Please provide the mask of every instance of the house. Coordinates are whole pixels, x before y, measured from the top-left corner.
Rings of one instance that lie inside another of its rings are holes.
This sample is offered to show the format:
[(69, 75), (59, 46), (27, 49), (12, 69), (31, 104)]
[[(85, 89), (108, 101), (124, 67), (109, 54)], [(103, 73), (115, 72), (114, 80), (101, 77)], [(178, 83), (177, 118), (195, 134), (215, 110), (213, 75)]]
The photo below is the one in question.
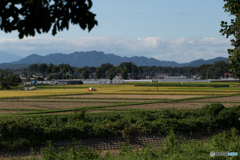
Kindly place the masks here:
[(40, 77), (44, 78), (45, 77), (44, 74), (40, 73), (35, 74), (37, 75), (33, 75), (34, 79), (36, 77)]
[(22, 71), (17, 71), (13, 72), (14, 75), (19, 77), (23, 76), (21, 75), (22, 73)]
[(115, 77), (116, 78), (122, 79), (121, 73), (117, 73)]
[(163, 79), (167, 76), (169, 75), (166, 74), (159, 74), (161, 75), (157, 75), (156, 78), (157, 79)]
[(127, 78), (128, 79), (133, 79), (132, 75), (131, 74), (131, 73), (126, 74), (128, 75)]
[(185, 76), (167, 76), (163, 79), (187, 79), (187, 77)]
[(228, 73), (224, 73), (224, 75), (225, 79), (229, 77), (232, 77), (232, 74)]
[(89, 78), (91, 79), (95, 79), (95, 74), (97, 73), (94, 72), (90, 74)]
[(199, 74), (194, 74), (190, 76), (192, 77), (190, 78), (199, 79), (200, 79), (201, 75)]

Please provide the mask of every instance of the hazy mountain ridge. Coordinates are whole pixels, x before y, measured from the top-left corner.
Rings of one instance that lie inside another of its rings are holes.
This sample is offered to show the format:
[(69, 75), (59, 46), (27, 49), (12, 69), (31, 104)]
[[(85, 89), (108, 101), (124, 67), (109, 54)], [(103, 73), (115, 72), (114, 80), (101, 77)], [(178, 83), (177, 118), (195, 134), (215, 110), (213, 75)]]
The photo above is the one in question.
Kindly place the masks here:
[(104, 63), (110, 63), (114, 65), (118, 65), (123, 62), (132, 62), (136, 64), (138, 66), (164, 66), (162, 67), (169, 66), (181, 67), (186, 66), (199, 66), (203, 64), (212, 64), (217, 61), (221, 60), (225, 61), (229, 58), (219, 57), (213, 59), (205, 60), (201, 59), (192, 61), (188, 63), (179, 63), (172, 61), (162, 61), (152, 58), (147, 58), (142, 56), (140, 57), (136, 56), (128, 58), (129, 57), (122, 57), (117, 55), (111, 54), (106, 54), (102, 52), (92, 51), (88, 51), (90, 52), (76, 52), (69, 54), (64, 54), (60, 53), (50, 54), (45, 56), (41, 56), (36, 54), (33, 54), (14, 62), (8, 63), (0, 64), (0, 68), (12, 68), (16, 68), (17, 65), (27, 65), (35, 63), (44, 63), (48, 64), (52, 63), (56, 65), (62, 64), (63, 63), (67, 64), (68, 62), (71, 66), (80, 67), (87, 66), (91, 66), (98, 67)]
[(7, 63), (15, 61), (17, 61), (23, 58), (24, 57), (12, 54), (6, 52), (0, 51), (0, 63)]

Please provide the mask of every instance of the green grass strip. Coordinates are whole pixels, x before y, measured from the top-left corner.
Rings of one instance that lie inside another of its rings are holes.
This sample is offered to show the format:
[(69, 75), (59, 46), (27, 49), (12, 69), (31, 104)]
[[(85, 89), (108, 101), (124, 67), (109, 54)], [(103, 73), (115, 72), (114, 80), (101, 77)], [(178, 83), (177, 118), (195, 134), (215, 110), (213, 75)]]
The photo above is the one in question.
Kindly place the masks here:
[(215, 87), (213, 88), (218, 87), (229, 87), (229, 85), (225, 84), (179, 84), (181, 83), (175, 84), (166, 84), (162, 82), (163, 83), (154, 84), (148, 85), (150, 84), (135, 84), (135, 86), (150, 86), (150, 87), (152, 86), (157, 87), (158, 84), (159, 87), (163, 86), (167, 86), (182, 87)]

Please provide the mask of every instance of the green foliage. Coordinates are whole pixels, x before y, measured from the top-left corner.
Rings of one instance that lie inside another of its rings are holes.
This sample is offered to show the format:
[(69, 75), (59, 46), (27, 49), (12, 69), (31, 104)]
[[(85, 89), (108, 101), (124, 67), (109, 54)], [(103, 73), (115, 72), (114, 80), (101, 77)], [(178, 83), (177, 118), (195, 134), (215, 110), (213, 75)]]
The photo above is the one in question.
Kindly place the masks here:
[[(190, 84), (192, 83), (186, 84), (182, 84), (178, 83), (180, 84), (172, 83), (169, 84), (165, 83), (161, 83), (155, 84), (157, 83), (152, 83), (150, 86), (158, 86), (156, 85), (161, 86), (167, 86), (182, 87), (229, 87), (229, 85), (223, 84)], [(150, 83), (144, 83), (146, 84), (140, 83), (142, 84), (137, 84), (134, 86), (149, 86), (149, 84)]]
[(201, 111), (203, 115), (216, 116), (220, 113), (219, 112), (223, 110), (224, 109), (226, 108), (221, 104), (219, 103), (212, 103), (211, 105), (207, 105), (209, 104), (205, 105), (202, 109), (201, 107)]
[(47, 65), (44, 63), (43, 63), (39, 65), (38, 68), (38, 72), (42, 73), (46, 73), (47, 71)]
[(55, 78), (54, 77), (53, 75), (49, 75), (47, 78), (47, 80), (51, 80)]
[(1, 70), (0, 68), (0, 79), (1, 79), (8, 76), (10, 73), (8, 70)]
[(124, 67), (126, 68), (121, 71), (121, 76), (123, 79), (127, 79), (128, 75), (128, 71), (126, 67)]
[[(175, 132), (171, 132), (164, 141), (161, 147), (145, 144), (143, 148), (140, 150), (136, 147), (129, 146), (131, 145), (124, 142), (121, 146), (119, 154), (115, 156), (111, 156), (109, 151), (105, 156), (100, 156), (101, 151), (96, 151), (86, 148), (82, 147), (81, 143), (74, 142), (67, 147), (61, 147), (57, 148), (53, 147), (53, 143), (50, 141), (47, 142), (47, 146), (41, 148), (41, 159), (48, 160), (56, 159), (65, 160), (85, 159), (108, 160), (154, 160), (152, 159), (163, 160), (167, 159), (170, 160), (190, 160), (194, 159), (201, 160), (224, 160), (229, 158), (223, 156), (219, 156), (211, 157), (210, 154), (211, 151), (220, 152), (239, 152), (240, 148), (240, 137), (236, 128), (232, 128), (229, 132), (224, 131), (224, 132), (214, 135), (211, 139), (204, 143), (203, 141), (187, 141), (185, 137), (176, 138)], [(34, 152), (32, 152), (31, 160), (39, 159), (34, 156)], [(232, 160), (236, 160), (240, 158), (239, 157), (228, 157)], [(17, 160), (14, 157), (13, 160)], [(18, 158), (22, 160), (24, 159)]]
[(111, 80), (113, 79), (116, 73), (115, 74), (115, 70), (113, 66), (112, 68), (107, 71), (108, 78)]
[(225, 12), (229, 12), (231, 16), (234, 16), (234, 19), (231, 19), (231, 21), (229, 25), (227, 22), (222, 21), (221, 24), (222, 29), (220, 31), (224, 37), (225, 34), (226, 38), (227, 38), (232, 35), (234, 36), (234, 39), (231, 39), (231, 46), (235, 47), (233, 48), (235, 49), (228, 49), (229, 57), (229, 61), (228, 59), (229, 65), (229, 70), (232, 75), (236, 78), (240, 78), (240, 67), (239, 69), (240, 61), (240, 48), (239, 50), (240, 44), (240, 34), (239, 30), (240, 28), (239, 24), (240, 20), (240, 12), (239, 14), (240, 6), (240, 2), (235, 0), (224, 0), (226, 3), (224, 5)]
[(38, 70), (38, 64), (34, 63), (36, 64), (32, 64), (28, 66), (28, 70), (33, 74), (35, 74)]
[(89, 78), (89, 71), (85, 70), (84, 70), (82, 74), (83, 74), (83, 79), (85, 79), (85, 80)]
[(16, 75), (10, 74), (12, 75), (8, 75), (8, 76), (3, 78), (0, 83), (1, 85), (1, 89), (5, 89), (9, 90), (11, 86), (19, 86), (19, 83), (21, 83), (21, 79), (20, 78), (15, 76)]
[(63, 64), (65, 63), (61, 64), (58, 66), (60, 71), (60, 73), (62, 73), (66, 74), (67, 72), (72, 74), (74, 71), (72, 67), (68, 64)]
[[(0, 149), (17, 148), (23, 143), (22, 145), (32, 145), (40, 143), (44, 143), (50, 140), (53, 141), (67, 139), (97, 138), (113, 136), (119, 134), (120, 130), (122, 133), (122, 137), (127, 141), (131, 141), (132, 135), (138, 133), (147, 134), (151, 133), (166, 134), (174, 132), (182, 133), (197, 132), (218, 131), (222, 129), (229, 129), (233, 127), (239, 129), (240, 123), (239, 119), (240, 106), (237, 106), (229, 108), (225, 108), (220, 104), (212, 104), (196, 110), (188, 110), (182, 111), (174, 109), (166, 109), (155, 111), (138, 111), (133, 110), (125, 113), (112, 113), (100, 115), (88, 114), (83, 109), (79, 114), (76, 110), (74, 114), (66, 115), (30, 116), (26, 116), (11, 118), (8, 120), (1, 120), (0, 125)], [(166, 152), (169, 152), (168, 148)]]
[[(3, 30), (7, 33), (18, 29), (19, 35), (20, 40), (25, 36), (35, 36), (35, 32), (36, 30), (39, 34), (43, 33), (47, 33), (52, 27), (52, 35), (56, 35), (57, 31), (61, 31), (66, 28), (67, 30), (69, 27), (69, 22), (79, 25), (83, 29), (88, 28), (89, 32), (96, 24), (97, 26), (97, 22), (95, 19), (96, 15), (89, 11), (92, 6), (92, 0), (85, 1), (87, 0), (80, 1), (76, 0), (67, 1), (63, 0), (58, 1), (46, 0), (30, 0), (26, 1), (0, 1), (0, 10), (2, 11), (0, 15), (1, 22), (0, 25), (1, 30)], [(14, 20), (8, 20), (11, 16)], [(16, 5), (20, 5), (22, 7), (16, 7)]]
[[(217, 119), (219, 120), (219, 124), (220, 122), (223, 126), (232, 125), (236, 125), (237, 121), (238, 123), (239, 113), (240, 113), (239, 110), (235, 110), (232, 108), (228, 109), (221, 110), (218, 114)], [(240, 107), (239, 105), (238, 108)]]
[(1, 90), (5, 89), (8, 90), (10, 89), (10, 87), (8, 83), (4, 80), (1, 80), (0, 84), (1, 86)]
[(102, 74), (102, 72), (101, 68), (97, 68), (95, 73), (95, 77), (96, 79), (100, 79), (102, 76), (101, 72)]
[(44, 81), (44, 78), (40, 77), (37, 77), (36, 80), (39, 81)]

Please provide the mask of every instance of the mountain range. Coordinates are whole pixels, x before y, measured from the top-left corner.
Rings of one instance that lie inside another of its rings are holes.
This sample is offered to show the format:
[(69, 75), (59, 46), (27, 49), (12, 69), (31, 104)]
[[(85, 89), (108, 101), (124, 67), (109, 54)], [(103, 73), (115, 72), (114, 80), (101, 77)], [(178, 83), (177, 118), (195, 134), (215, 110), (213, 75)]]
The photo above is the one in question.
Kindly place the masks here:
[(0, 51), (0, 63), (7, 63), (20, 60), (20, 59), (24, 58), (24, 57), (16, 55), (11, 54), (6, 52)]
[(195, 60), (188, 63), (178, 63), (174, 61), (161, 61), (153, 58), (149, 58), (141, 56), (141, 57), (136, 56), (128, 58), (129, 57), (122, 57), (117, 55), (111, 54), (106, 54), (102, 52), (94, 51), (90, 51), (88, 52), (76, 52), (69, 54), (64, 54), (60, 53), (50, 54), (45, 56), (41, 56), (36, 54), (33, 54), (19, 60), (13, 62), (0, 64), (0, 68), (2, 69), (7, 68), (18, 68), (27, 67), (29, 64), (38, 63), (38, 64), (43, 63), (49, 64), (52, 63), (56, 65), (62, 64), (63, 63), (68, 64), (68, 63), (72, 66), (76, 67), (91, 66), (98, 67), (102, 65), (104, 63), (110, 63), (114, 65), (118, 65), (123, 62), (132, 62), (138, 66), (164, 66), (162, 67), (169, 66), (173, 66), (177, 67), (190, 66), (194, 67), (199, 66), (205, 64), (212, 64), (217, 61), (227, 61), (228, 58), (220, 57), (219, 57), (212, 59), (207, 60), (201, 59)]

